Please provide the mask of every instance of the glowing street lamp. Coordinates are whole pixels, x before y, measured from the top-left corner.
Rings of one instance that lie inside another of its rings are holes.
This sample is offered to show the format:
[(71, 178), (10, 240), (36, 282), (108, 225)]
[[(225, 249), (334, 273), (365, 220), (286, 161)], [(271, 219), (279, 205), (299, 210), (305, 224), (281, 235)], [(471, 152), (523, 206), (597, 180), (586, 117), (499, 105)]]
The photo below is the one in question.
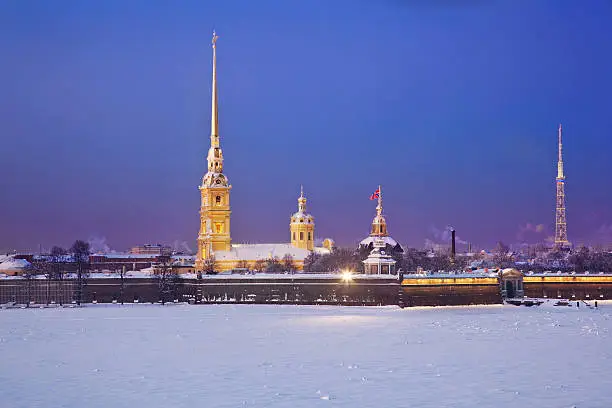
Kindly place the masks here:
[(349, 270), (344, 270), (340, 272), (342, 273), (342, 279), (346, 282), (352, 281), (353, 277), (353, 272)]

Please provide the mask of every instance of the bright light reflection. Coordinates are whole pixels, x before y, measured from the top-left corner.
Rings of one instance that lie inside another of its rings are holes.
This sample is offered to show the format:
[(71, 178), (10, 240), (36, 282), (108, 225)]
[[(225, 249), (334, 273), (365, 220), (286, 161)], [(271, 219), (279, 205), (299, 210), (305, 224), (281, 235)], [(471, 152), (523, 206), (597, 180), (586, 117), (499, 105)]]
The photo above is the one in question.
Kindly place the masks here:
[(349, 270), (343, 270), (342, 273), (342, 279), (345, 281), (351, 281), (353, 278), (353, 272)]

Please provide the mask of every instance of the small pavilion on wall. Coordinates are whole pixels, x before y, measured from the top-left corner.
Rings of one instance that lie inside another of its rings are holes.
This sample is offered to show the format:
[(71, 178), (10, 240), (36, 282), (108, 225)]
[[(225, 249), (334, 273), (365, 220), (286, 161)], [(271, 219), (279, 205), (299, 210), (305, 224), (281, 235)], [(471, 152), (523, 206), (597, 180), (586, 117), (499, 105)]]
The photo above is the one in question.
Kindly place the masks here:
[(381, 238), (375, 238), (373, 244), (373, 248), (369, 256), (363, 261), (365, 274), (396, 274), (396, 270), (395, 266), (396, 262), (386, 251), (386, 242)]

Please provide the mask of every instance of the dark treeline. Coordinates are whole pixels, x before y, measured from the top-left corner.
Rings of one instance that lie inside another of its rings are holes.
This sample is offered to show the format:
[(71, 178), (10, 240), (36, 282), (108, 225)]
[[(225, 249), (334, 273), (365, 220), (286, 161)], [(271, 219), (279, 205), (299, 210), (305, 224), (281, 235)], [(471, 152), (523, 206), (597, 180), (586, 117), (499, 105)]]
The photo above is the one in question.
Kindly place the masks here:
[(76, 281), (75, 300), (78, 305), (83, 301), (83, 289), (86, 284), (90, 268), (90, 244), (82, 240), (76, 240), (70, 248), (66, 249), (56, 246), (52, 248), (49, 255), (36, 258), (26, 267), (23, 273), (23, 277), (28, 281), (28, 290), (30, 287), (31, 280), (37, 276), (44, 275), (48, 281), (62, 281), (65, 277), (67, 272), (76, 273)]
[[(590, 249), (586, 247), (579, 247), (570, 251), (558, 249), (547, 250), (539, 256), (533, 255), (529, 257), (530, 262), (518, 262), (519, 256), (511, 251), (508, 246), (500, 241), (490, 254), (478, 253), (467, 255), (461, 254), (452, 259), (450, 251), (434, 252), (420, 249), (408, 248), (404, 250), (387, 246), (386, 252), (393, 257), (396, 262), (396, 269), (406, 273), (415, 273), (420, 269), (426, 271), (459, 271), (478, 268), (516, 268), (524, 272), (531, 271), (536, 272), (553, 271), (573, 272), (582, 273), (588, 271), (595, 273), (612, 273), (612, 253), (606, 251)], [(320, 254), (312, 253), (306, 258), (304, 268), (305, 272), (335, 272), (341, 270), (350, 270), (361, 274), (364, 270), (362, 261), (370, 254), (370, 248), (362, 247), (358, 249), (342, 248), (335, 249), (329, 254)]]
[[(411, 273), (416, 272), (419, 267), (425, 270), (442, 270), (461, 269), (467, 265), (467, 260), (463, 259), (459, 259), (452, 263), (449, 254), (429, 254), (427, 251), (409, 248), (404, 251), (398, 247), (392, 247), (388, 245), (385, 250), (396, 262), (396, 270), (400, 270), (405, 273)], [(361, 247), (357, 249), (343, 248), (336, 248), (329, 254), (320, 254), (312, 253), (306, 258), (304, 268), (305, 272), (335, 272), (341, 270), (348, 270), (363, 274), (364, 270), (363, 260), (367, 258), (371, 251), (369, 247)]]

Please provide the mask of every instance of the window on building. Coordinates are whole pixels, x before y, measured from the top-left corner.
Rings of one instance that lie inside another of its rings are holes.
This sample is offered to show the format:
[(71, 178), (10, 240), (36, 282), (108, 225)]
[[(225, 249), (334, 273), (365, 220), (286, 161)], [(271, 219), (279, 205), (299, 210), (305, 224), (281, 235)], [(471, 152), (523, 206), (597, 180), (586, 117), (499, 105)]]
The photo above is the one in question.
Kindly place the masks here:
[(296, 238), (296, 234), (297, 233), (293, 232), (293, 239), (295, 242)]
[(303, 232), (300, 232), (300, 240), (303, 241), (304, 240), (304, 236)]
[(216, 223), (215, 226), (215, 232), (219, 234), (222, 233), (223, 233), (223, 224), (221, 223)]
[(221, 196), (217, 195), (215, 199), (215, 204), (218, 206), (222, 205), (221, 204)]
[(311, 232), (308, 232), (308, 240), (310, 241), (312, 239), (311, 236)]

